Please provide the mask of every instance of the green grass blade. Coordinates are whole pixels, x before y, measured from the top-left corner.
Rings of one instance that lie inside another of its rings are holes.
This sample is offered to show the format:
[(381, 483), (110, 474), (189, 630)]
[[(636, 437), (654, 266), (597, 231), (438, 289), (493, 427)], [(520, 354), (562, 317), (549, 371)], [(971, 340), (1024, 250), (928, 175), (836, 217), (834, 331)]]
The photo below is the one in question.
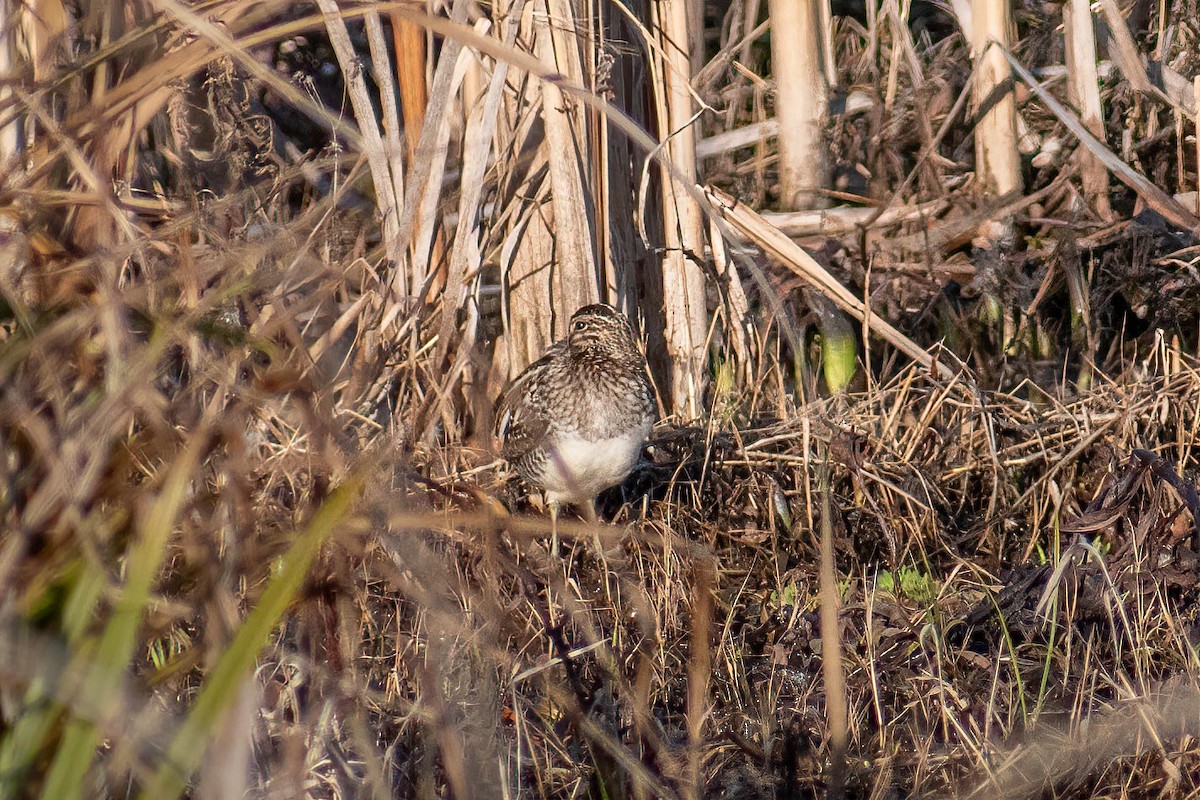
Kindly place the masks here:
[[(0, 740), (0, 797), (15, 796), (42, 749), (49, 741), (63, 710), (62, 705), (53, 698), (54, 690), (39, 677), (30, 684), (25, 694), (21, 715)], [(62, 611), (63, 629), (68, 643), (74, 652), (79, 653), (87, 628), (106, 583), (106, 578), (102, 572), (90, 570), (80, 561), (72, 569), (72, 583)]]
[(256, 606), (240, 627), (233, 641), (210, 674), (186, 720), (173, 739), (166, 758), (151, 782), (140, 795), (143, 800), (161, 800), (178, 797), (190, 776), (198, 769), (207, 747), (211, 730), (219, 721), (222, 713), (235, 699), (245, 675), (252, 669), (259, 654), (301, 587), (320, 548), (346, 514), (361, 485), (361, 479), (352, 479), (337, 489), (316, 513), (306, 529), (282, 558), (278, 570)]
[[(101, 704), (115, 696), (135, 647), (135, 638), (154, 581), (160, 570), (177, 516), (185, 498), (189, 480), (202, 454), (207, 436), (197, 435), (192, 437), (184, 453), (172, 466), (165, 482), (142, 526), (142, 533), (128, 560), (126, 585), (119, 597), (112, 617), (106, 626), (93, 659), (86, 691), (90, 700)], [(73, 800), (82, 796), (83, 780), (95, 754), (99, 734), (90, 720), (74, 719), (69, 723), (51, 766), (42, 794), (46, 800)]]

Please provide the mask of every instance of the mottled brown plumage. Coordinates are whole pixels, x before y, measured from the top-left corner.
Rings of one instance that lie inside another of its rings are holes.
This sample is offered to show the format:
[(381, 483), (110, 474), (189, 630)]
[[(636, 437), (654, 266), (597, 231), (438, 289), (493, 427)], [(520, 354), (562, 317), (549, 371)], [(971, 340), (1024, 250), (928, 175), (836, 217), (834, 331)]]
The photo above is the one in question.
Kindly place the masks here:
[(529, 482), (544, 491), (553, 514), (561, 504), (580, 504), (590, 516), (594, 499), (599, 492), (624, 480), (637, 462), (642, 444), (653, 425), (656, 410), (643, 356), (638, 350), (626, 318), (611, 306), (599, 304), (582, 307), (572, 316), (567, 337), (553, 345), (514, 380), (501, 399), (496, 425), (502, 456)]

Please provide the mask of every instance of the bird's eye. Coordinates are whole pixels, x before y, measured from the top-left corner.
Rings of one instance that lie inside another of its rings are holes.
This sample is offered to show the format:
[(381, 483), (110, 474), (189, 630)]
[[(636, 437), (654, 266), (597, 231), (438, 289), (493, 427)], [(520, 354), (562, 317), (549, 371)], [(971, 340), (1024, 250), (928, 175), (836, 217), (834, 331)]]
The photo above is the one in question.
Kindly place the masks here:
[(586, 330), (588, 326), (587, 322), (584, 320), (579, 320), (574, 323), (573, 328), (575, 331), (580, 332)]

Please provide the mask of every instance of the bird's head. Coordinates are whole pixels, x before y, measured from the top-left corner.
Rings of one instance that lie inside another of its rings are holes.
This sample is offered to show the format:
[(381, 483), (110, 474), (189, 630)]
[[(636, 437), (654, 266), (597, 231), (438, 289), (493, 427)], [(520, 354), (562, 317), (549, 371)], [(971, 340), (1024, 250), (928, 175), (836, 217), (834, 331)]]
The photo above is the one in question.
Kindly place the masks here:
[(572, 315), (567, 336), (569, 349), (572, 354), (581, 357), (593, 356), (611, 358), (618, 358), (638, 355), (631, 328), (625, 316), (612, 306), (605, 304), (593, 304), (581, 308)]

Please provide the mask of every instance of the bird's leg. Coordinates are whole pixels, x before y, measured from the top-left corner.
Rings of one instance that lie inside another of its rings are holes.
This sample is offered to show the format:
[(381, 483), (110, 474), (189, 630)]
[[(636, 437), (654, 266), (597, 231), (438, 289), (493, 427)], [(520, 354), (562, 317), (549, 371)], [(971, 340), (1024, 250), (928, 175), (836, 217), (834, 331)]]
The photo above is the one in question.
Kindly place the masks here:
[(600, 527), (597, 521), (594, 498), (590, 498), (580, 505), (585, 520), (591, 527), (593, 538), (593, 542), (597, 555), (607, 569), (607, 561), (605, 557), (603, 545), (600, 536)]
[(550, 553), (555, 556), (558, 552), (558, 538), (557, 521), (559, 504), (553, 500), (548, 503), (552, 529), (551, 534)]

